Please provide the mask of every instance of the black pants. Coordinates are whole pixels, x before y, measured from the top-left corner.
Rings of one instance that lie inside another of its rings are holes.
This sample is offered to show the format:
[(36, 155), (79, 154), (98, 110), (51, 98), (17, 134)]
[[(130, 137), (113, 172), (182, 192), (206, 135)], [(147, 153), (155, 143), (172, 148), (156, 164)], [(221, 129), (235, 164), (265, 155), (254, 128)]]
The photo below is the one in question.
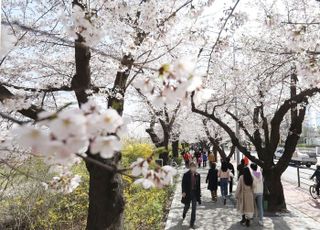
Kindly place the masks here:
[(206, 167), (207, 165), (207, 161), (203, 161), (203, 167)]
[(194, 191), (192, 191), (191, 194), (189, 201), (185, 203), (184, 210), (183, 209), (183, 213), (185, 216), (188, 211), (190, 207), (190, 202), (192, 206), (191, 215), (190, 225), (194, 225), (196, 217), (196, 213), (197, 199)]
[(320, 191), (320, 182), (317, 182), (316, 189), (317, 194), (319, 197), (320, 193), (319, 194)]
[(229, 193), (231, 194), (233, 190), (233, 178), (231, 177), (229, 184)]

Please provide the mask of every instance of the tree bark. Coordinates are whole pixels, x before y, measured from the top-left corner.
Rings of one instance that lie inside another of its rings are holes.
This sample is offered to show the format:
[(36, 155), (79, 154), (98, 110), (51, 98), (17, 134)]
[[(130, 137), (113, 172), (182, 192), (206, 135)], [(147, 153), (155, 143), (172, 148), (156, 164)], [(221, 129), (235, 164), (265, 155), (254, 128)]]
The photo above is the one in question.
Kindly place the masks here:
[(264, 169), (263, 172), (264, 180), (265, 184), (265, 188), (264, 195), (265, 193), (265, 198), (268, 202), (268, 206), (267, 211), (272, 212), (282, 211), (286, 210), (286, 205), (285, 200), (282, 183), (281, 182), (281, 174), (273, 168), (274, 169)]
[[(90, 175), (89, 204), (89, 210), (87, 222), (87, 230), (114, 230), (123, 229), (123, 214), (125, 202), (124, 201), (123, 195), (122, 176), (114, 172), (108, 171), (92, 163), (87, 162), (86, 165)], [(108, 99), (108, 107), (112, 107), (113, 109), (117, 110), (120, 115), (123, 113), (124, 99), (126, 88), (126, 84), (132, 67), (133, 61), (132, 57), (129, 55), (123, 57), (121, 64), (126, 67), (126, 71), (118, 71), (116, 77), (112, 91)], [(103, 162), (114, 167), (116, 171), (121, 159), (121, 152), (118, 152), (111, 160), (105, 160), (91, 154), (90, 157), (94, 157)], [(120, 93), (121, 97), (115, 95)]]
[(172, 143), (172, 152), (173, 158), (178, 158), (179, 156), (179, 140), (174, 140)]

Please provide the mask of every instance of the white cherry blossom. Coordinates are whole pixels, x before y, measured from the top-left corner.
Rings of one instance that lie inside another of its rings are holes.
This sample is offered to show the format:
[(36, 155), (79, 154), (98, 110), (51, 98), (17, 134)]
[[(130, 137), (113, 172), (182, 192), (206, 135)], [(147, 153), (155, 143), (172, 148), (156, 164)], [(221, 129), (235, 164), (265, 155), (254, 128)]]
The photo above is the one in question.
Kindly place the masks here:
[(156, 187), (155, 186), (155, 184), (150, 180), (145, 178), (141, 178), (137, 180), (133, 183), (135, 184), (139, 184), (142, 185), (144, 189), (148, 189)]
[(146, 175), (148, 171), (149, 164), (148, 163), (145, 159), (141, 158), (139, 158), (134, 162), (132, 163), (130, 167), (132, 168), (132, 175), (136, 177), (140, 176), (141, 175)]
[(105, 136), (107, 137), (98, 136), (91, 144), (91, 151), (94, 155), (95, 154), (99, 153), (102, 158), (104, 158), (108, 159), (113, 157), (116, 151), (120, 151), (121, 147), (121, 144), (118, 138), (114, 136)]
[(101, 128), (107, 132), (108, 133), (115, 133), (118, 128), (123, 125), (123, 121), (121, 116), (120, 116), (116, 110), (112, 109), (107, 109), (106, 111), (101, 114), (99, 123)]

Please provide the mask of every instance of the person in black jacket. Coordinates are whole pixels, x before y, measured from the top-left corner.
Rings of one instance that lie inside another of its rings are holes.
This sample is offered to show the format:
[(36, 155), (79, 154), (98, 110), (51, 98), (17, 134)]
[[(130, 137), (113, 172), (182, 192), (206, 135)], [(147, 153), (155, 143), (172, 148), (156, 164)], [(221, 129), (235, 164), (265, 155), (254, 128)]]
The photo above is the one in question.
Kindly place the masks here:
[(187, 213), (190, 207), (190, 202), (192, 205), (191, 218), (190, 223), (190, 227), (194, 229), (194, 225), (196, 217), (196, 209), (197, 201), (200, 205), (201, 204), (200, 175), (200, 174), (196, 172), (196, 165), (193, 161), (190, 164), (190, 170), (186, 172), (183, 176), (182, 183), (182, 200), (185, 206), (184, 205), (183, 216), (183, 220), (186, 216), (186, 212)]
[(235, 171), (234, 167), (232, 163), (230, 163), (230, 158), (228, 157), (227, 156), (226, 161), (227, 165), (229, 170), (231, 171), (233, 175), (230, 180), (229, 183), (229, 193), (231, 194), (233, 191), (233, 176), (235, 175)]
[(211, 167), (208, 172), (206, 180), (206, 183), (208, 183), (208, 190), (212, 191), (211, 192), (212, 201), (216, 202), (217, 200), (217, 196), (218, 178), (218, 170), (216, 169), (216, 165), (217, 164), (213, 163), (210, 165)]
[(316, 178), (316, 182), (317, 184), (316, 189), (318, 197), (320, 194), (320, 190), (319, 192), (320, 188), (320, 165), (317, 165), (317, 168), (313, 175), (312, 175), (310, 179), (312, 180), (315, 176)]

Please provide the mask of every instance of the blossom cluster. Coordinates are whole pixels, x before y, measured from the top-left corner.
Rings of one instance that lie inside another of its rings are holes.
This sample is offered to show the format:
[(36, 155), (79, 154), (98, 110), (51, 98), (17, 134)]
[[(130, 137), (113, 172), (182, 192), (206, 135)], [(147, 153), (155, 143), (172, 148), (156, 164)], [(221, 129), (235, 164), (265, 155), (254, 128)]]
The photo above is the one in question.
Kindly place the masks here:
[[(119, 138), (124, 127), (124, 123), (121, 116), (113, 109), (103, 110), (95, 101), (91, 100), (81, 106), (81, 109), (75, 108), (71, 108), (63, 110), (57, 113), (47, 112), (41, 112), (38, 116), (38, 121), (35, 126), (23, 125), (14, 131), (15, 139), (18, 144), (23, 148), (30, 150), (33, 154), (43, 158), (48, 165), (59, 165), (68, 168), (79, 161), (77, 154), (85, 155), (87, 150), (92, 154), (99, 154), (103, 158), (108, 159), (113, 157), (115, 153), (121, 149), (120, 138)], [(56, 177), (47, 185), (51, 188), (64, 192), (70, 192), (70, 190), (75, 188), (79, 181), (77, 177), (73, 178), (65, 170), (60, 176)]]
[(77, 39), (80, 34), (84, 39), (87, 45), (92, 46), (97, 44), (102, 39), (104, 35), (103, 30), (101, 30), (95, 14), (92, 12), (88, 12), (84, 9), (77, 5), (74, 5), (72, 11), (71, 18), (63, 17), (66, 30), (69, 36), (75, 39)]
[(119, 151), (121, 147), (119, 137), (123, 124), (122, 117), (112, 108), (103, 111), (92, 99), (80, 108), (70, 108), (57, 113), (43, 112), (39, 114), (37, 126), (31, 126), (23, 125), (16, 130), (17, 142), (23, 147), (30, 148), (34, 154), (42, 156), (51, 164), (72, 165), (76, 160), (76, 153), (85, 153), (89, 147), (91, 154), (100, 154), (101, 157), (106, 159), (114, 157), (115, 152)]
[(172, 182), (173, 177), (177, 174), (177, 170), (174, 168), (170, 166), (166, 166), (160, 167), (155, 170), (151, 169), (149, 169), (149, 161), (142, 158), (138, 158), (131, 166), (132, 171), (132, 175), (135, 177), (141, 177), (134, 182), (136, 184), (140, 184), (146, 189), (157, 187), (155, 188), (161, 188), (165, 186), (170, 185)]
[(70, 193), (76, 189), (81, 181), (81, 177), (78, 175), (73, 176), (71, 173), (67, 173), (59, 176), (54, 176), (50, 182), (48, 183), (44, 183), (43, 181), (43, 185), (45, 189), (49, 189), (53, 191), (66, 194)]
[(161, 87), (156, 87), (153, 83), (150, 78), (141, 79), (136, 81), (134, 85), (136, 88), (140, 89), (143, 94), (152, 96), (154, 104), (160, 105), (167, 104), (174, 104), (178, 102), (186, 103), (188, 98), (191, 92), (196, 91), (196, 95), (201, 97), (205, 96), (207, 99), (207, 91), (204, 91), (202, 80), (200, 76), (194, 74), (194, 64), (186, 60), (180, 59), (175, 62), (176, 63), (162, 65), (159, 71), (159, 77), (161, 80)]
[(12, 48), (13, 48), (16, 42), (16, 38), (15, 37), (9, 30), (6, 26), (3, 26), (1, 30), (0, 51), (0, 57), (2, 57), (7, 54), (10, 50)]

